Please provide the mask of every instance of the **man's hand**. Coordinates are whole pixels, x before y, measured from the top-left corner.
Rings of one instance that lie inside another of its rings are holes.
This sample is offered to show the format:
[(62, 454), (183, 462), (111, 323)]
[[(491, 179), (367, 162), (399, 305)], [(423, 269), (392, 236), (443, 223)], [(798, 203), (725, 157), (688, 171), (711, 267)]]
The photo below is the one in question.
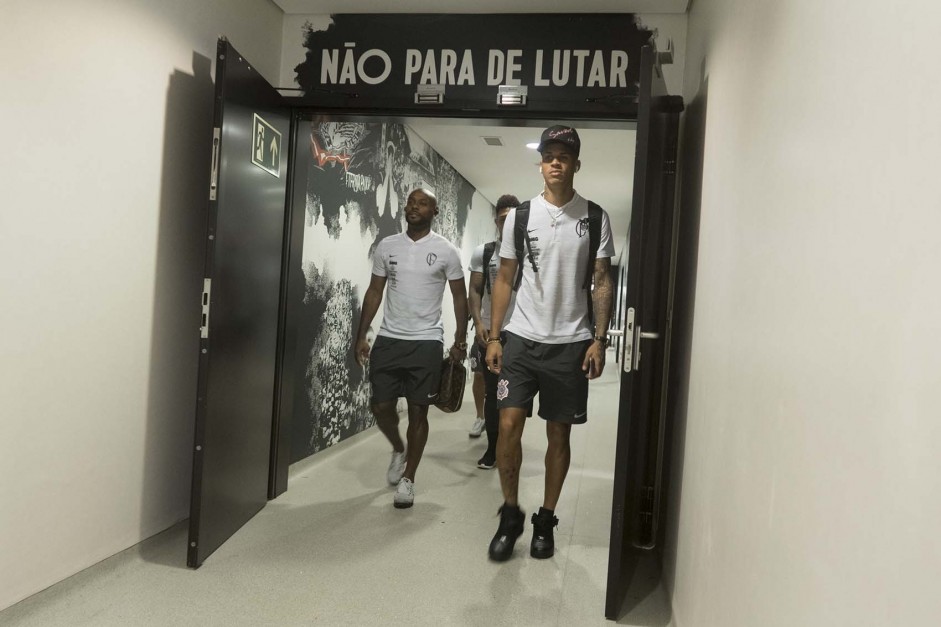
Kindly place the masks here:
[(586, 352), (581, 369), (586, 372), (586, 378), (590, 380), (598, 377), (602, 374), (605, 364), (605, 345), (599, 341), (593, 341)]
[(459, 362), (464, 360), (467, 355), (466, 344), (464, 348), (460, 348), (456, 341), (451, 347), (449, 351), (449, 356), (452, 361)]
[(476, 328), (475, 340), (481, 347), (485, 347), (487, 340), (489, 336), (489, 329), (481, 328)]
[(502, 342), (488, 342), (487, 346), (485, 363), (492, 374), (499, 374), (502, 368), (503, 350)]
[(370, 346), (366, 339), (360, 339), (355, 343), (354, 350), (354, 355), (357, 363), (362, 367), (369, 360), (370, 350)]

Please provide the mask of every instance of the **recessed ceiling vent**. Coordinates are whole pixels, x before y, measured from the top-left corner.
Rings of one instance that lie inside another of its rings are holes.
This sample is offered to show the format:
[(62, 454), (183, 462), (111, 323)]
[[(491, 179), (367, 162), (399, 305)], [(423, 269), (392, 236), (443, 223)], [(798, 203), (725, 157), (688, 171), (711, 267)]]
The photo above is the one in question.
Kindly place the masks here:
[(489, 146), (503, 146), (504, 144), (501, 138), (496, 136), (483, 136), (482, 138), (485, 143)]

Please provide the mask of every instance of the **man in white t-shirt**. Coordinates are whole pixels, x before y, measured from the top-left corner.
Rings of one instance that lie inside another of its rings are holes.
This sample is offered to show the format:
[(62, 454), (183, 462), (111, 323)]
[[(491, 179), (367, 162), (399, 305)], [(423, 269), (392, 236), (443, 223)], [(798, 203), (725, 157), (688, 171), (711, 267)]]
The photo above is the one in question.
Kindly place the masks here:
[[(497, 376), (486, 368), (485, 357), (487, 339), (490, 335), (491, 303), (490, 295), (500, 263), (499, 248), (506, 216), (520, 204), (516, 196), (506, 194), (499, 198), (494, 208), (498, 236), (497, 240), (480, 245), (473, 251), (469, 269), (471, 273), (469, 282), (468, 303), (476, 331), (475, 338), (470, 350), (469, 363), (476, 376), (482, 376), (484, 380), (484, 425), (487, 433), (488, 445), (484, 455), (476, 462), (479, 469), (492, 469), (496, 464), (496, 447), (499, 429), (499, 417), (496, 398)], [(510, 318), (513, 307), (513, 294), (504, 321), (504, 325)], [(501, 335), (503, 329), (499, 329), (493, 336)]]
[[(428, 407), (436, 400), (439, 387), (443, 350), (442, 298), (445, 284), (450, 285), (457, 324), (450, 356), (457, 361), (466, 357), (467, 298), (459, 250), (445, 238), (431, 231), (432, 220), (439, 212), (435, 195), (427, 189), (416, 189), (409, 194), (405, 209), (407, 232), (386, 237), (379, 242), (373, 255), (372, 277), (364, 297), (358, 334), (354, 346), (356, 360), (362, 366), (369, 360), (372, 393), (371, 408), (380, 429), (394, 448), (387, 476), (388, 483), (396, 486), (393, 504), (397, 508), (411, 507), (414, 501), (414, 479), (428, 436)], [(398, 426), (397, 399), (405, 396), (408, 410), (407, 448), (400, 435)], [(383, 291), (387, 292), (382, 321), (374, 345), (370, 348), (366, 335), (383, 299)]]
[[(538, 147), (545, 190), (529, 202), (523, 249), (517, 253), (516, 216), (525, 211), (526, 203), (508, 215), (500, 251), (501, 265), (492, 290), (492, 328), (500, 328), (505, 318), (520, 263), (523, 267), (512, 318), (506, 327), (506, 346), (493, 331), (487, 341), (486, 363), (499, 377), (497, 395), (501, 415), (497, 459), (504, 499), (499, 527), (489, 547), (489, 557), (496, 562), (511, 558), (515, 542), (522, 533), (525, 517), (517, 501), (522, 452), (521, 439), (526, 417), (526, 406), (539, 392), (539, 416), (546, 421), (547, 441), (544, 505), (532, 516), (533, 532), (530, 555), (542, 560), (554, 555), (553, 528), (559, 523), (554, 513), (569, 466), (571, 425), (587, 421), (588, 380), (601, 376), (605, 363), (606, 336), (612, 300), (610, 261), (614, 251), (608, 215), (574, 190), (574, 176), (580, 167), (580, 140), (574, 128), (554, 125), (544, 130)], [(597, 250), (591, 251), (590, 241), (597, 238)]]

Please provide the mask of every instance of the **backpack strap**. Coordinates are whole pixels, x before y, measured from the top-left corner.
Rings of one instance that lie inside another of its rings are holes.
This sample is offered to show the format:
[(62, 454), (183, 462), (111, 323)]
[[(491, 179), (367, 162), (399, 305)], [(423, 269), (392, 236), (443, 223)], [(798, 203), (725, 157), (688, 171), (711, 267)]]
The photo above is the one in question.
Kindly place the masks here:
[(523, 265), (526, 253), (529, 253), (530, 262), (534, 272), (538, 272), (538, 268), (532, 255), (531, 244), (528, 232), (528, 222), (530, 207), (530, 201), (525, 201), (518, 206), (515, 211), (514, 246), (518, 264), (517, 273), (512, 290), (517, 291), (521, 283), (523, 272)]
[(588, 313), (589, 320), (593, 331), (595, 322), (594, 318), (592, 294), (591, 289), (593, 280), (594, 268), (597, 255), (597, 250), (600, 244), (600, 236), (602, 216), (602, 210), (598, 204), (588, 200), (588, 211), (589, 245), (588, 264), (582, 288), (586, 290)]
[(490, 273), (489, 268), (495, 249), (496, 242), (490, 242), (485, 244), (483, 252), (483, 263), (484, 285), (485, 289), (488, 294), (491, 293), (490, 280)]
[(593, 280), (594, 267), (598, 248), (600, 244), (600, 236), (602, 216), (602, 211), (601, 207), (592, 201), (588, 201), (588, 214), (589, 244), (588, 265), (582, 288), (589, 291)]

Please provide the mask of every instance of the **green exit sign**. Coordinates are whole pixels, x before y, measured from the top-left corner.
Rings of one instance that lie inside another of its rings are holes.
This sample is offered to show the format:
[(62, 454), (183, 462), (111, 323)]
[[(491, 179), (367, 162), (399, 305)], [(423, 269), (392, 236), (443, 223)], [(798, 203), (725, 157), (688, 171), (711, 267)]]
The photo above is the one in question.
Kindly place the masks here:
[(256, 113), (254, 117), (254, 139), (252, 153), (252, 163), (276, 177), (280, 177), (280, 158), (282, 150), (282, 134)]

